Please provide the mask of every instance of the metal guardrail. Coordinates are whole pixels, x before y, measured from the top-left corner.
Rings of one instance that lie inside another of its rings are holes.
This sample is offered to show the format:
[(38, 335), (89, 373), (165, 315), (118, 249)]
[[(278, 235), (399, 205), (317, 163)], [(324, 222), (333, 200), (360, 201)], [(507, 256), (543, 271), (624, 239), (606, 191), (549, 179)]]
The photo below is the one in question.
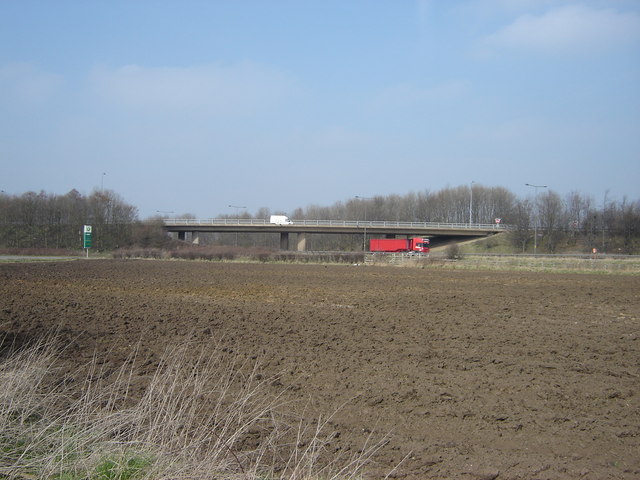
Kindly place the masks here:
[(227, 225), (266, 225), (283, 227), (290, 226), (314, 226), (357, 227), (408, 228), (454, 229), (485, 230), (508, 230), (510, 226), (502, 224), (456, 223), (430, 222), (401, 222), (379, 221), (365, 221), (325, 220), (297, 220), (288, 225), (280, 225), (271, 223), (263, 219), (241, 219), (223, 218), (219, 219), (214, 218), (210, 219), (165, 219), (164, 224), (169, 227), (174, 226), (204, 226)]

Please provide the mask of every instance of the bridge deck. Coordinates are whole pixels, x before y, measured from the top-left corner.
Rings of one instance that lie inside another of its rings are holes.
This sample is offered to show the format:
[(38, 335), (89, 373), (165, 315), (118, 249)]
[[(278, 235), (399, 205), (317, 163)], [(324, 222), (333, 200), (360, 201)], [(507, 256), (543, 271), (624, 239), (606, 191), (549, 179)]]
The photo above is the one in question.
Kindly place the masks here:
[(471, 224), (428, 222), (353, 221), (335, 220), (299, 220), (287, 225), (271, 224), (267, 220), (255, 219), (168, 219), (164, 221), (164, 229), (171, 232), (253, 232), (294, 233), (358, 233), (377, 234), (412, 235), (426, 235), (485, 236), (508, 230), (508, 226), (497, 224)]

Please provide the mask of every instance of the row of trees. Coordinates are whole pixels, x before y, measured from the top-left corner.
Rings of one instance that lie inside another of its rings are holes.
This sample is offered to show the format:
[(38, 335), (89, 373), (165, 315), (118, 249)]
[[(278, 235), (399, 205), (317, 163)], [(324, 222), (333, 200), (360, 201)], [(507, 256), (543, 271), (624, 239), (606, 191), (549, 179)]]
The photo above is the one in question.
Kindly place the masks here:
[[(611, 253), (637, 253), (640, 249), (640, 201), (605, 199), (598, 203), (590, 196), (575, 192), (563, 197), (548, 188), (527, 198), (519, 198), (507, 189), (474, 184), (435, 191), (412, 192), (404, 195), (357, 197), (328, 206), (311, 205), (288, 213), (293, 220), (364, 220), (492, 224), (499, 217), (502, 223), (511, 227), (510, 238), (514, 247), (520, 251), (556, 252), (567, 248), (588, 251), (594, 248)], [(128, 204), (113, 191), (95, 191), (86, 197), (73, 189), (65, 195), (29, 192), (16, 196), (0, 194), (0, 247), (19, 248), (78, 248), (81, 244), (82, 226), (87, 223), (95, 228), (94, 247), (101, 250), (109, 250), (134, 244), (160, 247), (168, 241), (162, 230), (160, 217), (139, 221), (136, 207)], [(278, 236), (270, 234), (213, 234), (208, 236), (208, 243), (222, 243), (250, 247), (278, 247)], [(351, 235), (313, 235), (308, 242), (313, 250), (357, 250), (362, 248), (362, 239)], [(267, 208), (261, 208), (253, 216), (245, 211), (241, 217), (267, 219), (272, 212)]]
[(0, 195), (0, 246), (7, 248), (38, 248), (75, 249), (82, 246), (83, 224), (91, 225), (97, 233), (93, 239), (93, 247), (102, 250), (109, 250), (134, 243), (134, 228), (138, 220), (136, 207), (128, 204), (118, 195), (112, 191), (95, 191), (88, 196), (84, 196), (74, 189), (64, 195), (28, 192), (18, 196)]
[[(501, 223), (510, 227), (510, 239), (515, 249), (522, 251), (555, 252), (566, 249), (589, 251), (593, 248), (612, 253), (634, 253), (640, 251), (640, 200), (631, 201), (625, 197), (619, 201), (605, 198), (600, 204), (589, 195), (573, 192), (564, 197), (552, 190), (546, 189), (527, 198), (519, 198), (504, 187), (486, 187), (479, 184), (460, 186), (433, 192), (412, 192), (405, 195), (393, 195), (368, 197), (357, 197), (328, 206), (312, 205), (294, 210), (289, 216), (295, 220), (316, 219), (426, 222), (492, 224), (499, 218)], [(350, 235), (317, 235), (311, 240), (313, 249), (321, 250), (362, 248), (362, 241)], [(267, 218), (271, 212), (262, 207), (253, 218)], [(251, 239), (245, 236), (241, 241), (250, 246)], [(250, 214), (244, 213), (243, 218), (252, 218)]]
[(555, 252), (560, 249), (581, 247), (584, 251), (590, 251), (594, 248), (602, 252), (635, 254), (640, 248), (640, 201), (630, 201), (626, 197), (619, 201), (607, 201), (606, 194), (603, 202), (599, 205), (589, 196), (574, 192), (563, 198), (556, 192), (549, 190), (531, 199), (520, 199), (515, 202), (514, 209), (509, 216), (508, 223), (513, 227), (511, 238), (513, 245), (525, 251), (530, 248), (532, 243), (547, 252)]

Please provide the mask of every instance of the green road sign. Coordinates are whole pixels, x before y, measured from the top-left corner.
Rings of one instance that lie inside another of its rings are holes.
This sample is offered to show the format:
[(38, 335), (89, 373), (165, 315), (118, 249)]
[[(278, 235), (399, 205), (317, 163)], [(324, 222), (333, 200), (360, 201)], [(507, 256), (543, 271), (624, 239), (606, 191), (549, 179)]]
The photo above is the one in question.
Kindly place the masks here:
[(82, 248), (88, 249), (92, 247), (92, 227), (89, 225), (85, 225), (84, 227), (83, 242), (84, 247)]

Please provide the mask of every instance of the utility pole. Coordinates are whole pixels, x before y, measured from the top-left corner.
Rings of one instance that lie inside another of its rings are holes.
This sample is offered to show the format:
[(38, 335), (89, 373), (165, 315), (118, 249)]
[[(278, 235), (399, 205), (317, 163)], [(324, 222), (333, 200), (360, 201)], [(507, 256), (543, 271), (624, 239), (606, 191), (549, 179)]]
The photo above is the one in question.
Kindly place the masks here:
[(367, 211), (367, 201), (372, 200), (373, 200), (373, 198), (360, 196), (356, 195), (355, 198), (359, 199), (364, 201), (364, 226), (363, 247), (363, 252), (367, 252), (366, 245), (366, 239), (367, 235), (366, 233)]
[(469, 217), (469, 225), (471, 228), (472, 221), (472, 217), (473, 197), (473, 185), (476, 183), (473, 181), (471, 182), (470, 191), (470, 198)]
[[(239, 223), (239, 209), (244, 209), (248, 208), (246, 206), (228, 205), (228, 207), (237, 209), (236, 210), (236, 218), (238, 221), (238, 225)], [(235, 245), (237, 248), (238, 244), (238, 233), (236, 230), (235, 239)]]
[(547, 185), (537, 185), (526, 183), (525, 186), (533, 187), (535, 190), (535, 201), (534, 205), (535, 209), (534, 228), (534, 254), (538, 253), (537, 252), (537, 234), (538, 212), (538, 207), (537, 194), (538, 188), (547, 188)]
[(604, 253), (605, 249), (605, 229), (606, 211), (606, 207), (608, 190), (606, 190), (604, 194), (603, 204), (602, 221), (602, 253)]

